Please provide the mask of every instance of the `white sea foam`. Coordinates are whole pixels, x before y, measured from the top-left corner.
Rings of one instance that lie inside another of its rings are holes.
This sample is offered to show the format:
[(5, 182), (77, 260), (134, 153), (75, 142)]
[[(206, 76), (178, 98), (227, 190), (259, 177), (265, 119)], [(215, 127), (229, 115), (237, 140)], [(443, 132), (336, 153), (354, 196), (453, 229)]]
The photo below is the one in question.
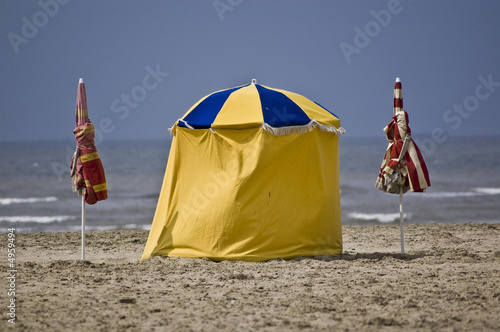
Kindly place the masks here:
[(480, 195), (479, 193), (470, 191), (471, 192), (440, 192), (422, 193), (418, 193), (414, 195), (412, 195), (412, 197), (425, 198), (446, 198), (467, 197), (472, 197)]
[(145, 225), (131, 224), (127, 224), (125, 225), (116, 225), (96, 226), (90, 226), (86, 229), (89, 230), (101, 231), (108, 230), (114, 230), (127, 229), (146, 230), (150, 230), (151, 225)]
[(485, 196), (490, 195), (500, 195), (500, 188), (474, 188), (469, 191), (455, 192), (441, 192), (419, 193), (412, 195), (412, 197), (431, 198), (444, 198), (467, 197)]
[[(383, 223), (390, 223), (396, 221), (398, 221), (400, 217), (400, 213), (366, 213), (352, 212), (354, 213), (349, 213), (347, 216), (352, 219), (358, 220), (371, 221), (377, 221)], [(411, 214), (409, 213), (404, 213), (404, 219), (407, 220), (411, 219)]]
[(131, 224), (123, 226), (123, 229), (135, 229), (146, 230), (150, 230), (151, 226), (151, 224), (146, 224), (148, 225), (142, 224), (143, 225), (134, 224)]
[(7, 205), (16, 204), (29, 203), (46, 202), (50, 202), (57, 201), (57, 197), (33, 197), (29, 198), (0, 198), (0, 205)]
[(477, 191), (475, 192), (480, 193), (488, 195), (500, 195), (500, 188), (475, 188), (474, 191)]
[(51, 223), (58, 223), (69, 220), (73, 220), (76, 218), (73, 216), (0, 216), (0, 222), (21, 223), (40, 223), (44, 224)]
[[(126, 224), (128, 225), (104, 225), (98, 226), (90, 225), (86, 225), (86, 231), (103, 231), (116, 230), (127, 229), (146, 230), (150, 230), (151, 225)], [(79, 231), (81, 230), (81, 226), (71, 226), (66, 230), (69, 231)]]

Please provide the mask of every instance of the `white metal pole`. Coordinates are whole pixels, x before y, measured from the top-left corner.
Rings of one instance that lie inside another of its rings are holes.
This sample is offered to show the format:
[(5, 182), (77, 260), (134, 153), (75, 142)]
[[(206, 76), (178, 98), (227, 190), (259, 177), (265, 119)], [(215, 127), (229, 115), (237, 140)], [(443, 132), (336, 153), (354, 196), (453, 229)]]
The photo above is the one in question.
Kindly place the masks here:
[(82, 212), (81, 216), (82, 222), (82, 242), (81, 259), (84, 260), (85, 260), (85, 204), (84, 195), (82, 195)]
[(401, 241), (401, 253), (404, 254), (404, 221), (403, 202), (403, 187), (401, 186), (399, 195), (400, 209), (400, 221)]

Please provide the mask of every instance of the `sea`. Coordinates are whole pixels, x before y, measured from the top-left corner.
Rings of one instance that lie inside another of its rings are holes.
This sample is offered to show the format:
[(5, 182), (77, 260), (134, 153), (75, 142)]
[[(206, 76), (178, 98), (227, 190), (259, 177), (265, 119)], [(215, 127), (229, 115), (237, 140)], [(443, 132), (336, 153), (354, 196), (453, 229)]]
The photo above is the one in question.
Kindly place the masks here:
[[(429, 170), (431, 186), (425, 193), (408, 192), (403, 196), (404, 224), (451, 223), (500, 223), (500, 136), (486, 137), (446, 137), (438, 142), (423, 135), (420, 140), (414, 139), (420, 147)], [(48, 141), (44, 142), (0, 142), (0, 233), (12, 228), (18, 233), (81, 231), (81, 198), (72, 192), (69, 167), (75, 146), (75, 141)], [(155, 212), (168, 158), (171, 142), (170, 138), (165, 140), (137, 141), (102, 141), (97, 147), (105, 170), (108, 187), (108, 199), (86, 207), (85, 230), (97, 230), (134, 229), (149, 230)], [(341, 192), (341, 213), (343, 225), (370, 225), (399, 224), (399, 196), (382, 192), (375, 188), (375, 182), (387, 145), (385, 137), (369, 138), (351, 137), (344, 135), (339, 138), (339, 177)]]

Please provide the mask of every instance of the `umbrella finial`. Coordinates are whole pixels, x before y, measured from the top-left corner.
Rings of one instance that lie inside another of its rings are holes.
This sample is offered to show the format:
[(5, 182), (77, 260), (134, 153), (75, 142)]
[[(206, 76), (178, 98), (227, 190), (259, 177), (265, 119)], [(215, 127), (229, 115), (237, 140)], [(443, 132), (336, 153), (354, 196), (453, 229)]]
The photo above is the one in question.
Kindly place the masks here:
[(397, 77), (396, 80), (394, 87), (394, 103), (393, 108), (394, 114), (397, 114), (395, 113), (403, 110), (403, 101), (402, 88), (402, 84), (399, 77)]
[(256, 84), (257, 82), (257, 80), (256, 79), (252, 79), (251, 84)]
[(79, 83), (84, 83), (84, 82), (83, 78), (80, 78), (79, 81)]

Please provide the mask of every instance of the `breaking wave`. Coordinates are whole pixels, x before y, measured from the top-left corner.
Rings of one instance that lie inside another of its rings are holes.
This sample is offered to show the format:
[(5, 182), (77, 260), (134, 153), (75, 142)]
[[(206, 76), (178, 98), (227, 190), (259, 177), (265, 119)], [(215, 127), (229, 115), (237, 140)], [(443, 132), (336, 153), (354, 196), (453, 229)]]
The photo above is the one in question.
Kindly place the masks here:
[(466, 197), (487, 196), (496, 195), (500, 195), (500, 188), (474, 188), (469, 191), (455, 192), (441, 192), (419, 193), (411, 196), (413, 197), (430, 198), (443, 198)]
[(69, 220), (73, 220), (76, 218), (73, 216), (0, 216), (0, 222), (19, 223), (39, 223), (43, 224), (54, 223), (58, 223)]
[[(382, 223), (391, 223), (397, 221), (399, 221), (400, 215), (400, 213), (364, 213), (355, 212), (351, 213), (348, 213), (347, 216), (352, 219), (356, 220), (367, 221), (376, 221)], [(404, 213), (404, 219), (407, 220), (411, 219), (411, 214), (409, 213)]]
[(29, 198), (0, 198), (0, 205), (5, 205), (18, 204), (27, 203), (48, 202), (52, 202), (57, 201), (57, 197), (33, 197)]

